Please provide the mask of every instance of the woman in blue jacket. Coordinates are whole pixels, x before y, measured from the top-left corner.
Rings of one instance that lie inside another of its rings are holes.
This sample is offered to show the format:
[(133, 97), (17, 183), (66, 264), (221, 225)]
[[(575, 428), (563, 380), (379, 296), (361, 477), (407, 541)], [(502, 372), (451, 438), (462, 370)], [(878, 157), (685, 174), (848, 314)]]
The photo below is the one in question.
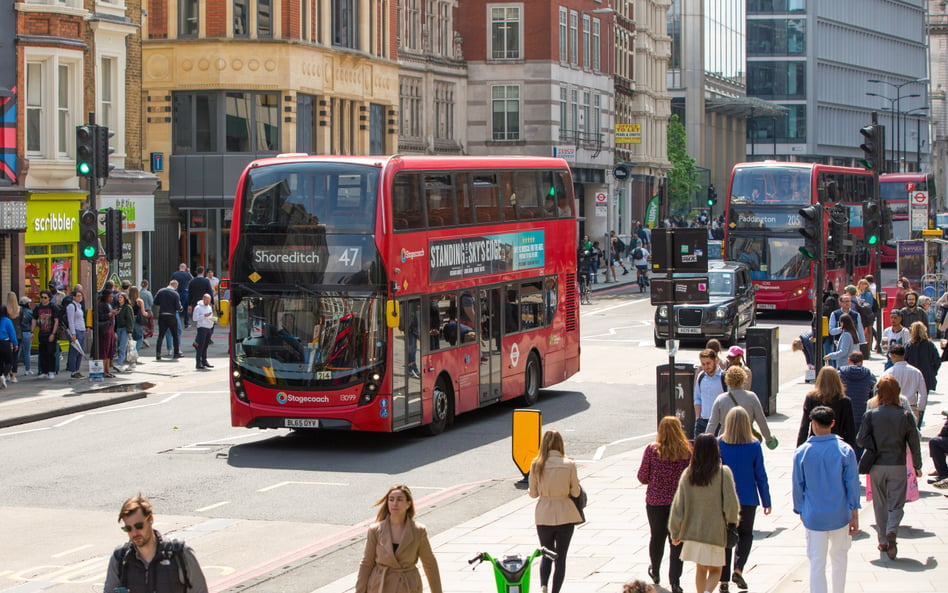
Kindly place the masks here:
[(15, 364), (15, 358), (19, 343), (18, 334), (10, 317), (8, 308), (4, 305), (0, 305), (0, 388), (7, 388), (7, 377), (11, 372)]
[(837, 369), (848, 364), (848, 357), (852, 350), (858, 346), (859, 342), (856, 325), (852, 317), (848, 314), (844, 314), (839, 317), (840, 326), (843, 330), (840, 335), (837, 344), (837, 350), (829, 353), (824, 356), (824, 360), (829, 361), (832, 366)]
[(765, 468), (761, 444), (753, 435), (750, 418), (742, 407), (736, 406), (729, 411), (725, 419), (724, 431), (719, 440), (722, 462), (731, 469), (740, 503), (740, 520), (738, 526), (739, 537), (731, 574), (732, 549), (727, 549), (719, 588), (722, 593), (728, 593), (728, 576), (741, 590), (749, 588), (742, 575), (749, 555), (753, 539), (753, 529), (757, 507), (762, 504), (765, 516), (770, 514), (772, 506), (767, 475)]

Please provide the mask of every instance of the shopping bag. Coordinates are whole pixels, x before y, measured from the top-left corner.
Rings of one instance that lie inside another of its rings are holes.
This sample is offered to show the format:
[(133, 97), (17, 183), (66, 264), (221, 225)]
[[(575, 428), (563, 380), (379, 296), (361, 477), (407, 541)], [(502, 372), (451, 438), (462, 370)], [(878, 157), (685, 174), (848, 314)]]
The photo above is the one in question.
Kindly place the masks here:
[(136, 364), (139, 356), (137, 349), (137, 341), (129, 339), (128, 341), (125, 361), (129, 364)]

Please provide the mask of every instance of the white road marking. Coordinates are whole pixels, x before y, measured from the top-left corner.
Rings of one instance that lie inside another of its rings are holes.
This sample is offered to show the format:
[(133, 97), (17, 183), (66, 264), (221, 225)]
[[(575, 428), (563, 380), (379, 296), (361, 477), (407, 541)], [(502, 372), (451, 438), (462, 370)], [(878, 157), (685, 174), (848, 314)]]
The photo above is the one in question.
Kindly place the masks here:
[(348, 487), (350, 485), (346, 483), (325, 482), (295, 481), (285, 481), (259, 489), (256, 492), (266, 492), (289, 485), (313, 485), (336, 486)]
[(57, 424), (53, 425), (54, 428), (58, 428), (69, 424), (73, 422), (81, 419), (85, 417), (85, 413), (79, 414), (71, 418)]
[(230, 504), (230, 501), (223, 501), (217, 503), (200, 508), (194, 510), (193, 512), (197, 513), (204, 512), (220, 507)]
[(52, 555), (53, 558), (59, 558), (82, 550), (93, 547), (92, 544), (88, 544), (74, 548)]

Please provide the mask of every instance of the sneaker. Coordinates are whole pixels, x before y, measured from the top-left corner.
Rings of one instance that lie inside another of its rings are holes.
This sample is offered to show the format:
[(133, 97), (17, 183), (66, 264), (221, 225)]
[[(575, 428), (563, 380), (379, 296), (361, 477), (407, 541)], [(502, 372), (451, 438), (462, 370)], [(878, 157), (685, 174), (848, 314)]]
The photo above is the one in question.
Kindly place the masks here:
[(5, 376), (1, 375), (0, 376), (0, 389), (6, 388), (7, 386), (7, 381)]
[(23, 373), (27, 376), (31, 376), (34, 374), (31, 370), (27, 370)]
[(16, 383), (18, 383), (17, 375), (16, 377), (15, 375), (11, 377), (10, 381), (15, 384)]
[(71, 378), (76, 379), (83, 378), (83, 376), (82, 374), (78, 372), (75, 372), (70, 375)]
[(49, 379), (54, 379), (55, 377), (55, 373), (51, 372), (47, 374)]
[(933, 483), (933, 486), (940, 489), (948, 489), (948, 477), (945, 478), (940, 480)]

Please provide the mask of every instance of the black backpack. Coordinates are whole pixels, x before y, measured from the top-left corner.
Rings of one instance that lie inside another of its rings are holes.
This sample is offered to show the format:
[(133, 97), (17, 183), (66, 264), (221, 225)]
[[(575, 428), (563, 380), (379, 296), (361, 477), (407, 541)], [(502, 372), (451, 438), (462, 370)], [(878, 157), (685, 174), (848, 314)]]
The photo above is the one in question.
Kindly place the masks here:
[(67, 306), (75, 302), (71, 294), (67, 294), (61, 301), (56, 312), (56, 316), (59, 321), (59, 324), (57, 334), (57, 339), (62, 340), (69, 340), (70, 337), (68, 329), (68, 317)]
[[(184, 542), (177, 540), (166, 541), (162, 540), (159, 544), (154, 561), (173, 560), (177, 564), (179, 582), (184, 585), (186, 590), (190, 590), (191, 586), (187, 572), (187, 565), (183, 556), (184, 548)], [(118, 570), (119, 582), (123, 587), (127, 587), (127, 566), (129, 561), (134, 553), (131, 542), (127, 542), (122, 546), (116, 549), (113, 555), (118, 564)]]
[(643, 255), (644, 255), (642, 249), (637, 247), (633, 252), (632, 255), (633, 259), (637, 260), (642, 259)]

